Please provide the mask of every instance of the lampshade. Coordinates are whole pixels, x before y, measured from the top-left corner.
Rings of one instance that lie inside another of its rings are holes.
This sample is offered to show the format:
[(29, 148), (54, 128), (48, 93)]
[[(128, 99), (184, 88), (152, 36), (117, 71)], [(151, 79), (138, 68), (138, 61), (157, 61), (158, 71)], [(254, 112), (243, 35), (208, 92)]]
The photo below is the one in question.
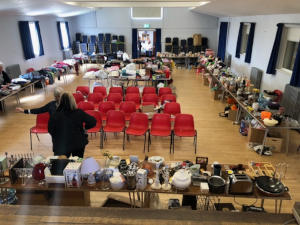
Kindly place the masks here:
[(100, 168), (100, 167), (96, 160), (92, 157), (89, 157), (83, 160), (85, 161), (82, 162), (81, 169), (81, 174), (83, 175), (87, 175), (91, 173), (93, 173), (101, 169)]

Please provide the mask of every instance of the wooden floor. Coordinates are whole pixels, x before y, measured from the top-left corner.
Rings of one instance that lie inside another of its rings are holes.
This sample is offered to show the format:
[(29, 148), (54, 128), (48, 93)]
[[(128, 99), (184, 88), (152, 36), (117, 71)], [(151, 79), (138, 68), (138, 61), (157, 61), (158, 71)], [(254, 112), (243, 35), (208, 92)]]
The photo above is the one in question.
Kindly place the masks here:
[[(294, 201), (300, 200), (300, 154), (297, 154), (295, 147), (291, 148), (288, 156), (282, 153), (277, 153), (270, 157), (266, 156), (260, 156), (247, 148), (247, 138), (240, 135), (238, 131), (239, 127), (232, 124), (232, 122), (224, 118), (219, 117), (218, 113), (224, 111), (224, 104), (218, 101), (214, 101), (211, 92), (208, 87), (202, 84), (202, 79), (192, 70), (177, 69), (173, 71), (174, 87), (175, 87), (178, 101), (181, 105), (181, 109), (183, 113), (193, 114), (195, 119), (195, 125), (198, 132), (198, 147), (197, 156), (207, 156), (210, 163), (217, 161), (221, 163), (227, 163), (236, 164), (241, 163), (246, 164), (251, 161), (262, 162), (270, 162), (274, 164), (280, 162), (284, 162), (288, 163), (288, 171), (284, 182), (290, 189), (293, 201), (283, 203), (283, 212), (290, 213)], [(15, 99), (11, 98), (7, 103), (8, 113), (0, 114), (0, 154), (7, 152), (11, 154), (30, 152), (29, 130), (35, 123), (36, 116), (16, 113), (14, 109), (16, 105)], [(192, 138), (175, 138), (175, 154), (169, 155), (169, 139), (157, 138), (153, 138), (150, 152), (146, 154), (150, 156), (157, 155), (164, 156), (166, 160), (195, 160)], [(68, 84), (64, 84), (63, 80), (57, 82), (53, 85), (47, 87), (47, 95), (41, 90), (37, 90), (34, 95), (27, 95), (21, 98), (21, 105), (25, 108), (29, 108), (41, 106), (52, 99), (53, 88), (56, 86), (61, 86), (67, 91), (74, 92), (77, 85), (87, 85), (88, 81), (82, 80), (82, 76), (76, 76), (71, 73), (68, 77)], [(118, 155), (122, 157), (127, 157), (130, 155), (138, 155), (140, 159), (144, 159), (143, 146), (143, 137), (130, 138), (130, 143), (126, 142), (126, 150), (122, 152), (122, 134), (116, 137), (112, 135), (108, 135), (108, 139), (104, 146), (104, 150), (108, 150), (114, 155)], [(41, 142), (37, 141), (36, 137), (33, 137), (33, 151), (37, 154), (41, 154), (47, 156), (52, 154), (52, 144), (50, 135), (40, 135)], [(102, 158), (102, 153), (99, 148), (99, 135), (90, 140), (85, 152), (85, 156), (92, 156), (96, 158)], [(91, 196), (92, 202), (96, 203), (100, 197), (96, 193)], [(266, 200), (266, 208), (272, 212), (271, 203)], [(249, 203), (245, 200), (237, 200), (240, 204)], [(299, 140), (299, 135), (293, 135), (293, 138)]]

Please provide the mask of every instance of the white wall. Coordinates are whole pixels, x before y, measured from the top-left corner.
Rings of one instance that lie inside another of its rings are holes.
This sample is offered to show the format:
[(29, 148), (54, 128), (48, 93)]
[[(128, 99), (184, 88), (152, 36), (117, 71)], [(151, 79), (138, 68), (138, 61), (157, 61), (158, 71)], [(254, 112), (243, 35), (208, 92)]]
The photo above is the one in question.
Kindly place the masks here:
[(209, 47), (215, 50), (217, 49), (218, 18), (193, 12), (186, 8), (164, 8), (163, 13), (163, 20), (131, 20), (130, 8), (103, 8), (84, 15), (71, 18), (73, 32), (72, 37), (74, 40), (76, 31), (89, 35), (96, 35), (99, 33), (110, 33), (118, 35), (125, 35), (126, 50), (131, 55), (132, 33), (132, 28), (143, 28), (143, 24), (150, 24), (150, 28), (162, 28), (162, 50), (164, 50), (164, 43), (165, 37), (178, 37), (181, 39), (186, 39), (196, 33), (201, 33), (203, 36), (208, 38)]
[[(290, 82), (291, 74), (285, 72), (281, 70), (277, 70), (276, 75), (266, 74), (267, 67), (274, 42), (278, 23), (300, 23), (300, 14), (287, 14), (285, 15), (266, 15), (258, 16), (242, 17), (220, 18), (220, 21), (227, 21), (230, 23), (229, 28), (229, 34), (227, 42), (227, 52), (232, 55), (232, 69), (239, 74), (243, 74), (249, 76), (251, 67), (256, 67), (264, 71), (261, 89), (263, 90), (267, 89), (271, 90), (278, 89), (283, 91), (286, 84)], [(241, 55), (241, 59), (235, 58), (236, 46), (240, 23), (241, 22), (255, 22), (256, 24), (251, 63), (249, 64), (244, 62), (244, 55)]]
[[(24, 16), (0, 15), (0, 59), (5, 65), (5, 67), (12, 64), (20, 64), (21, 72), (24, 73), (28, 68), (32, 67), (36, 69), (40, 69), (45, 66), (52, 64), (54, 60), (62, 60), (62, 51), (60, 50), (58, 32), (57, 33), (56, 21), (63, 21), (63, 19), (57, 18), (53, 16), (48, 16), (32, 17)], [(18, 25), (18, 20), (39, 21), (44, 50), (45, 55), (28, 60), (25, 60), (24, 57)]]

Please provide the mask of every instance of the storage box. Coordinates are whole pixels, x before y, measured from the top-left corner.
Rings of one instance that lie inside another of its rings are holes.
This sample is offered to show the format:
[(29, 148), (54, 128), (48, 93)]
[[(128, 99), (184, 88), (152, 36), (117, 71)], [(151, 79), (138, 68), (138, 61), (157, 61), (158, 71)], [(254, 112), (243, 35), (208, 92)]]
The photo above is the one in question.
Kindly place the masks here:
[(283, 138), (277, 137), (267, 137), (266, 139), (265, 146), (271, 147), (272, 148), (272, 152), (281, 152), (282, 146)]
[(264, 136), (265, 134), (265, 129), (262, 129), (254, 128), (250, 125), (248, 132), (248, 142), (251, 142), (261, 144), (263, 143)]
[(229, 110), (228, 119), (231, 121), (236, 121), (237, 112), (239, 112), (234, 110)]
[(75, 162), (70, 162), (66, 167), (64, 170), (65, 183), (66, 187), (80, 187), (82, 182), (81, 177), (80, 169), (81, 167), (81, 163)]

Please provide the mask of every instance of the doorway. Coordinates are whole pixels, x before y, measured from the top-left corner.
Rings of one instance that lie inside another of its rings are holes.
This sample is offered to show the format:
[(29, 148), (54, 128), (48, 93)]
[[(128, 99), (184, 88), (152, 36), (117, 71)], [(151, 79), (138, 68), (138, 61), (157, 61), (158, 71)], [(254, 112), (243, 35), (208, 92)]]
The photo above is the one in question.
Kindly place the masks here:
[(151, 57), (155, 55), (156, 37), (156, 30), (154, 29), (138, 29), (137, 36), (138, 34), (138, 40), (137, 44), (138, 54), (139, 57), (148, 56), (146, 57)]

